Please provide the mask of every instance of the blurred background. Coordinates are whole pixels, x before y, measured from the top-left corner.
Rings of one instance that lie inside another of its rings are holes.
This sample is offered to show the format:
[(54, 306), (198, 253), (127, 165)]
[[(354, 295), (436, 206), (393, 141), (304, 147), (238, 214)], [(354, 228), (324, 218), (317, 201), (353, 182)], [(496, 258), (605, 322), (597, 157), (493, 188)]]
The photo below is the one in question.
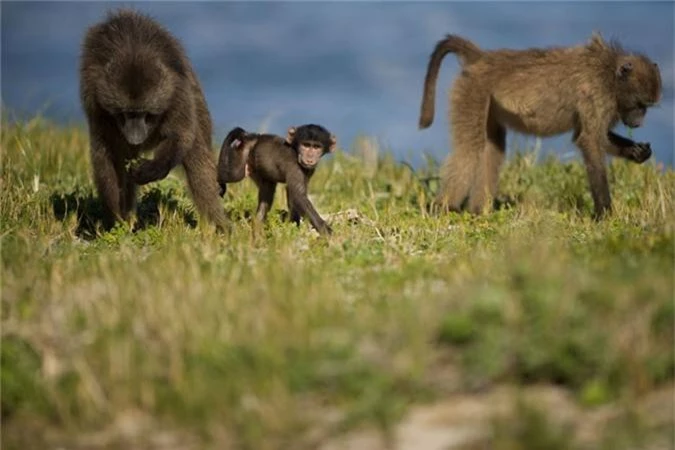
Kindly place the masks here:
[[(229, 129), (237, 125), (253, 130), (281, 133), (290, 125), (312, 122), (323, 124), (337, 134), (342, 148), (348, 149), (360, 134), (375, 137), (384, 149), (416, 166), (423, 161), (424, 152), (440, 161), (449, 151), (446, 90), (459, 67), (451, 54), (444, 60), (437, 90), (436, 115), (432, 128), (420, 131), (417, 126), (423, 81), (428, 58), (436, 42), (450, 32), (468, 37), (484, 48), (572, 45), (586, 41), (594, 29), (608, 38), (618, 38), (627, 48), (649, 54), (661, 66), (665, 93), (661, 105), (649, 112), (644, 127), (631, 133), (636, 140), (651, 141), (656, 163), (673, 164), (673, 104), (674, 2), (413, 2), (385, 1), (371, 2), (289, 2), (9, 2), (1, 2), (1, 85), (2, 103), (10, 119), (25, 118), (38, 113), (64, 124), (84, 124), (78, 94), (78, 60), (81, 41), (87, 27), (102, 19), (109, 8), (132, 6), (152, 15), (181, 39), (203, 84), (213, 118), (218, 146)], [(542, 155), (553, 151), (563, 160), (578, 156), (569, 134), (541, 141)], [(510, 153), (516, 138), (519, 148), (537, 144), (533, 138), (509, 135)], [(618, 131), (627, 135), (627, 130), (619, 125)]]

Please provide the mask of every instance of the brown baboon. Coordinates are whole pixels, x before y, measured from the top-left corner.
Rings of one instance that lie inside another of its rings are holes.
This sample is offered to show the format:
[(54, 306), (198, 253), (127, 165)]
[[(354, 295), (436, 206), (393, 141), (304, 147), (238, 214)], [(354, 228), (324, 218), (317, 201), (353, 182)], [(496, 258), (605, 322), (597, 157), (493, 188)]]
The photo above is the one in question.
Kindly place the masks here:
[(258, 205), (255, 219), (260, 222), (264, 221), (273, 201), (277, 183), (286, 183), (286, 189), (290, 219), (298, 225), (301, 216), (307, 217), (314, 228), (321, 234), (331, 234), (331, 228), (320, 216), (307, 197), (307, 186), (322, 156), (335, 150), (336, 138), (320, 125), (308, 124), (296, 128), (290, 127), (286, 138), (270, 134), (247, 133), (242, 127), (233, 128), (225, 138), (221, 150), (218, 167), (218, 180), (221, 186), (221, 195), (225, 193), (227, 183), (237, 182), (249, 175), (258, 187)]
[(435, 86), (442, 58), (448, 53), (456, 53), (462, 66), (461, 73), (454, 82), (450, 96), (451, 106), (450, 116), (453, 152), (447, 159), (441, 171), (441, 188), (435, 202), (451, 210), (458, 211), (468, 196), (468, 209), (478, 214), (496, 193), (500, 168), (504, 159), (507, 128), (526, 134), (547, 137), (573, 130), (573, 140), (583, 155), (595, 208), (593, 217), (598, 218), (611, 211), (611, 201), (604, 161), (606, 152), (641, 164), (651, 156), (650, 143), (637, 143), (610, 131), (620, 120), (629, 127), (639, 127), (643, 122), (646, 110), (660, 100), (662, 87), (658, 65), (644, 55), (626, 51), (618, 43), (606, 41), (595, 32), (589, 42), (575, 47), (540, 49), (485, 51), (466, 39), (451, 34), (438, 42), (428, 64), (419, 124), (420, 129), (430, 126), (433, 121)]
[[(117, 220), (126, 220), (135, 207), (137, 186), (165, 178), (174, 166), (183, 164), (193, 199), (198, 209), (222, 230), (226, 220), (219, 196), (216, 166), (216, 156), (211, 147), (212, 122), (199, 81), (179, 41), (153, 19), (134, 11), (125, 9), (109, 14), (106, 20), (89, 28), (84, 39), (80, 70), (80, 92), (89, 127), (92, 165), (95, 184), (107, 211), (107, 225), (112, 225)], [(154, 158), (135, 161), (142, 152), (154, 150)]]

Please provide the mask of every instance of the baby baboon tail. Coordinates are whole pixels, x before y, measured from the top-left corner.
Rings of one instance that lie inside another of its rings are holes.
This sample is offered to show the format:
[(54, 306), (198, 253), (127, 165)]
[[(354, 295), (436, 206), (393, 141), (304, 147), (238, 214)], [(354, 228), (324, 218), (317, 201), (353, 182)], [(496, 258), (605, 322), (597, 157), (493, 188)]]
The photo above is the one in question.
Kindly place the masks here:
[(232, 146), (234, 147), (238, 147), (240, 142), (236, 141), (242, 141), (246, 137), (247, 133), (242, 127), (236, 127), (230, 130), (225, 138), (221, 147), (221, 152), (223, 148)]

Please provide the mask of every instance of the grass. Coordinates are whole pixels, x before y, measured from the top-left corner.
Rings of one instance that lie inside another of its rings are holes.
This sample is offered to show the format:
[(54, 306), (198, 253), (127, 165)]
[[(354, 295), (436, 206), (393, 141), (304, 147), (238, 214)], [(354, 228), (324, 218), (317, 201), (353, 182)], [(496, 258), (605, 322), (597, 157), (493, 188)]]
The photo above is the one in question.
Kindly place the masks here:
[[(358, 428), (373, 427), (388, 437), (412, 407), (459, 393), (481, 392), (505, 383), (523, 388), (546, 383), (564, 387), (584, 410), (612, 406), (630, 412), (643, 396), (673, 382), (675, 172), (649, 162), (640, 166), (612, 159), (608, 169), (616, 214), (599, 224), (590, 219), (592, 205), (582, 165), (548, 159), (535, 166), (531, 153), (514, 154), (503, 171), (500, 191), (514, 203), (482, 217), (454, 214), (429, 216), (425, 209), (436, 185), (419, 182), (437, 170), (433, 162), (415, 173), (386, 155), (362, 165), (362, 154), (341, 152), (322, 163), (310, 186), (311, 198), (336, 231), (330, 239), (321, 239), (304, 222), (299, 228), (282, 220), (285, 197), (281, 188), (263, 236), (253, 237), (249, 213), (255, 208), (256, 192), (249, 180), (230, 187), (224, 205), (235, 221), (231, 234), (223, 237), (199, 222), (178, 169), (166, 179), (142, 189), (136, 230), (124, 225), (105, 233), (96, 227), (102, 210), (92, 186), (85, 131), (77, 128), (60, 128), (38, 118), (24, 123), (2, 126), (0, 220), (2, 255), (2, 448), (38, 448), (79, 445), (83, 448), (128, 448), (129, 428), (146, 430), (140, 417), (151, 418), (150, 432), (135, 432), (150, 439), (169, 435), (176, 447), (167, 444), (149, 448), (316, 448), (320, 443)], [(502, 448), (578, 448), (574, 436), (546, 428), (538, 414), (523, 408), (510, 427), (499, 421), (493, 431)], [(667, 426), (622, 427), (622, 442), (663, 438)], [(105, 434), (111, 427), (128, 433)], [(610, 439), (598, 431), (598, 441)]]

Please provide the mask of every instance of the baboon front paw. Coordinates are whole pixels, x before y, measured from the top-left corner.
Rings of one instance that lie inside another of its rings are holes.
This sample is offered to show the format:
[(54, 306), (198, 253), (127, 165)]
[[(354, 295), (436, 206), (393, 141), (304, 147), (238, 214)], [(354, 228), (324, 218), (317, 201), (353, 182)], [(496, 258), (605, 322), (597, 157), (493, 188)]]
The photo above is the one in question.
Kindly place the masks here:
[(323, 235), (328, 236), (333, 234), (333, 230), (332, 229), (328, 224), (324, 223), (319, 229), (319, 233)]
[(129, 169), (129, 173), (134, 182), (139, 185), (143, 185), (163, 178), (169, 173), (166, 170), (152, 160), (142, 159), (136, 163)]
[(148, 168), (150, 161), (146, 159), (139, 158), (131, 163), (128, 167), (128, 171), (129, 175), (136, 184), (140, 185), (145, 184), (149, 182), (149, 172)]
[(642, 163), (649, 159), (652, 154), (650, 143), (646, 142), (644, 143), (636, 143), (631, 149), (630, 157), (634, 161), (638, 163)]

